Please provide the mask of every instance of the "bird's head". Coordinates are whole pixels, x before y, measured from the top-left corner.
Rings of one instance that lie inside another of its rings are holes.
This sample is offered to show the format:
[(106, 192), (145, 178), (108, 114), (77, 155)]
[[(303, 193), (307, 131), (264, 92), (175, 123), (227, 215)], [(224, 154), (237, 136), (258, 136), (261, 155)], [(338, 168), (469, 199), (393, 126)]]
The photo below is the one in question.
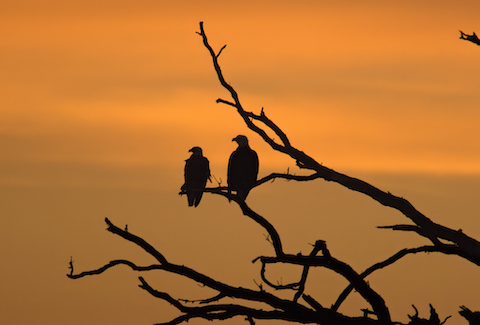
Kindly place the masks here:
[(192, 152), (192, 155), (199, 155), (201, 156), (203, 152), (201, 148), (197, 146), (194, 147), (189, 150), (189, 152)]
[(246, 136), (242, 135), (239, 135), (232, 139), (232, 141), (238, 142), (239, 147), (244, 147), (248, 146), (248, 140)]

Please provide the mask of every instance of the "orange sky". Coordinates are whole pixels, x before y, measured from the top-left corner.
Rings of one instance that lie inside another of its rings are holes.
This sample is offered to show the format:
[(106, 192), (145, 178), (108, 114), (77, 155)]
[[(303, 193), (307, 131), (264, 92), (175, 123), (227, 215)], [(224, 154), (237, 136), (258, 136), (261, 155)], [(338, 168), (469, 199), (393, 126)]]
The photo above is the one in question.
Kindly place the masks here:
[[(291, 160), (273, 151), (245, 127), (233, 109), (214, 103), (217, 98), (230, 99), (217, 81), (210, 58), (197, 33), (201, 20), (215, 49), (227, 44), (220, 61), (227, 81), (235, 87), (245, 108), (258, 113), (261, 108), (289, 134), (292, 144), (331, 168), (370, 180), (375, 185), (407, 198), (430, 218), (478, 237), (478, 186), (480, 182), (480, 138), (478, 98), (480, 79), (480, 47), (460, 40), (458, 30), (479, 32), (479, 1), (298, 1), (201, 1), (134, 1), (10, 1), (0, 4), (0, 180), (0, 253), (8, 268), (1, 268), (0, 323), (19, 324), (40, 320), (40, 324), (107, 324), (102, 311), (118, 312), (115, 324), (131, 324), (136, 317), (146, 324), (167, 321), (173, 309), (138, 290), (136, 274), (116, 270), (95, 279), (71, 281), (63, 277), (70, 255), (74, 255), (80, 269), (93, 268), (136, 251), (104, 231), (103, 218), (107, 216), (114, 222), (134, 224), (138, 235), (153, 235), (178, 261), (221, 275), (229, 271), (208, 266), (216, 261), (215, 252), (226, 254), (224, 242), (235, 236), (235, 250), (249, 242), (237, 266), (254, 268), (230, 279), (251, 287), (258, 270), (247, 262), (260, 254), (271, 254), (260, 230), (238, 214), (237, 208), (209, 195), (195, 212), (176, 194), (183, 180), (183, 163), (191, 146), (200, 145), (210, 160), (214, 176), (225, 181), (227, 159), (235, 147), (230, 140), (238, 134), (246, 134), (261, 160), (260, 177), (274, 171), (299, 171)], [(318, 181), (313, 185), (283, 184), (268, 185), (250, 195), (251, 205), (283, 229), (294, 250), (308, 250), (305, 240), (327, 239), (346, 261), (360, 270), (404, 247), (424, 243), (413, 236), (374, 230), (379, 225), (406, 222), (401, 216), (333, 185)], [(399, 285), (405, 294), (394, 295), (400, 288), (391, 288), (393, 315), (403, 322), (416, 298), (425, 312), (432, 295), (447, 313), (456, 313), (458, 306), (480, 299), (469, 287), (428, 295), (439, 284), (434, 282), (421, 293), (408, 292), (406, 284)], [(348, 240), (360, 227), (366, 231), (357, 239), (371, 252), (357, 260)], [(296, 230), (288, 213), (300, 201), (306, 205)], [(479, 271), (461, 260), (453, 273), (478, 277)], [(318, 208), (310, 189), (332, 196), (326, 207)], [(418, 261), (427, 270), (442, 268), (448, 259), (432, 262)], [(321, 301), (328, 305), (340, 289), (331, 289)], [(383, 273), (387, 279), (408, 269), (399, 268)], [(130, 278), (130, 284), (117, 288), (114, 280)], [(318, 221), (317, 216), (332, 213), (338, 219)], [(348, 229), (342, 227), (354, 218), (362, 221)], [(301, 233), (317, 226), (325, 230), (309, 234)], [(467, 299), (437, 299), (443, 294)], [(404, 282), (426, 283), (410, 276)], [(198, 259), (211, 251), (208, 262)], [(195, 255), (189, 243), (200, 246)], [(221, 217), (236, 216), (227, 223)], [(337, 207), (352, 204), (352, 210)], [(352, 299), (351, 310), (359, 310)], [(86, 309), (89, 316), (80, 316)]]

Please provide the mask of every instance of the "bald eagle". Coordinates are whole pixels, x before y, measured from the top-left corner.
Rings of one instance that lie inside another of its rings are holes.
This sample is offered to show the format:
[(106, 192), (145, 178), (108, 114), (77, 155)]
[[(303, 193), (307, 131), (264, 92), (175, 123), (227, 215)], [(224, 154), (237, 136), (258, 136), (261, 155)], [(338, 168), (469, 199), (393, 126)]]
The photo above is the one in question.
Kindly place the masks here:
[(231, 194), (231, 190), (236, 190), (237, 195), (240, 199), (245, 200), (251, 188), (256, 183), (259, 166), (259, 162), (257, 153), (249, 147), (247, 136), (239, 135), (232, 140), (238, 142), (238, 148), (231, 154), (228, 165), (228, 175), (227, 179), (228, 187), (228, 194)]
[(203, 195), (203, 190), (206, 186), (207, 180), (210, 180), (210, 172), (209, 163), (208, 159), (203, 156), (202, 148), (198, 147), (194, 147), (188, 151), (193, 153), (192, 154), (189, 159), (186, 160), (184, 173), (185, 183), (182, 185), (181, 190), (186, 192), (188, 200), (188, 206), (198, 206)]

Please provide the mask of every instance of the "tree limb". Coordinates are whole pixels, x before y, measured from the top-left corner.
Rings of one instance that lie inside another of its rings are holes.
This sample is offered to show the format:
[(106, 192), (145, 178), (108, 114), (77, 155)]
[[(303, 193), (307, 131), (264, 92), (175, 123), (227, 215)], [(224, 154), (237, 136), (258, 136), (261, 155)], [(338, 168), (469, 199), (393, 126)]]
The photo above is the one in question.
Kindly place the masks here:
[(112, 224), (108, 218), (105, 218), (105, 221), (109, 227), (107, 229), (108, 231), (118, 235), (127, 240), (135, 243), (141, 247), (158, 261), (162, 264), (166, 264), (168, 263), (164, 256), (160, 253), (153, 247), (143, 240), (143, 239), (132, 234), (127, 231), (125, 231), (116, 226)]
[[(372, 306), (378, 317), (378, 322), (367, 318), (348, 317), (327, 309), (320, 309), (314, 304), (316, 308), (311, 309), (294, 301), (281, 299), (263, 290), (256, 291), (239, 287), (233, 287), (213, 279), (185, 266), (172, 264), (163, 257), (163, 265), (138, 266), (128, 260), (115, 260), (98, 269), (70, 275), (69, 278), (76, 279), (89, 275), (101, 274), (108, 269), (117, 265), (126, 265), (137, 271), (161, 270), (187, 277), (219, 292), (216, 296), (199, 301), (207, 305), (199, 307), (184, 306), (180, 301), (165, 293), (155, 290), (146, 282), (144, 278), (140, 277), (140, 287), (156, 297), (167, 301), (184, 314), (165, 324), (178, 324), (193, 318), (202, 318), (210, 320), (217, 319), (221, 320), (237, 316), (244, 316), (259, 319), (277, 319), (305, 323), (359, 325), (364, 325), (390, 323), (389, 316), (382, 315), (376, 307), (377, 301)], [(316, 245), (309, 256), (283, 255), (271, 258), (261, 257), (263, 263), (274, 263), (283, 262), (294, 264), (313, 266), (324, 266), (345, 273), (354, 272), (349, 266), (332, 258), (322, 241), (317, 241)], [(109, 231), (136, 244), (153, 256), (158, 256), (159, 252), (153, 249), (151, 245), (141, 238), (116, 227), (113, 223), (106, 219)], [(253, 301), (264, 303), (274, 309), (268, 311), (255, 309), (233, 304), (207, 304), (228, 297)], [(369, 291), (367, 295), (376, 294), (370, 289), (360, 285), (356, 282), (356, 288), (361, 292)], [(325, 256), (314, 256), (322, 250)], [(306, 298), (311, 306), (314, 300)], [(343, 264), (340, 268), (333, 264)], [(351, 277), (350, 273), (347, 278)], [(370, 296), (367, 300), (371, 300)]]
[(472, 35), (470, 35), (466, 34), (461, 31), (460, 30), (461, 36), (460, 34), (460, 39), (466, 40), (471, 42), (475, 44), (480, 46), (480, 40), (474, 31)]
[[(221, 85), (229, 91), (235, 103), (229, 103), (230, 106), (234, 106), (248, 127), (262, 137), (263, 140), (270, 145), (272, 149), (279, 151), (288, 155), (294, 159), (299, 167), (309, 169), (315, 170), (318, 176), (328, 181), (332, 181), (342, 185), (351, 190), (365, 194), (383, 205), (389, 207), (396, 209), (414, 222), (431, 239), (436, 238), (446, 240), (456, 244), (459, 248), (459, 255), (480, 266), (480, 242), (462, 233), (435, 223), (418, 211), (408, 201), (403, 198), (395, 196), (388, 192), (385, 192), (359, 179), (348, 176), (337, 172), (320, 164), (312, 158), (303, 152), (291, 146), (283, 131), (274, 123), (266, 117), (262, 110), (260, 115), (245, 111), (241, 105), (236, 90), (226, 82), (218, 62), (218, 58), (212, 48), (209, 44), (203, 26), (203, 22), (200, 22), (200, 32), (198, 33), (202, 38), (205, 46), (211, 55), (216, 73)], [(262, 121), (282, 139), (283, 145), (277, 144), (273, 139), (269, 137), (265, 131), (254, 124), (250, 118)], [(224, 104), (224, 100), (218, 101)]]
[[(297, 303), (287, 300), (281, 299), (265, 291), (257, 291), (249, 289), (233, 287), (211, 278), (194, 270), (182, 265), (178, 265), (170, 263), (163, 257), (163, 264), (159, 265), (153, 265), (146, 267), (139, 267), (130, 261), (122, 260), (113, 261), (106, 265), (96, 270), (83, 272), (77, 275), (66, 275), (71, 278), (75, 279), (89, 275), (100, 274), (112, 267), (123, 264), (129, 266), (133, 269), (138, 271), (157, 270), (162, 270), (189, 278), (219, 292), (219, 296), (255, 301), (264, 303), (276, 309), (279, 309), (289, 313), (303, 313), (307, 314), (313, 311)], [(153, 249), (151, 245), (141, 238), (116, 227), (113, 223), (106, 219), (106, 221), (109, 226), (107, 230), (113, 233), (131, 241), (139, 246), (153, 256), (158, 256), (159, 252)]]
[[(365, 271), (359, 275), (363, 279), (375, 271), (383, 268), (392, 264), (408, 254), (415, 254), (421, 252), (440, 252), (445, 254), (458, 255), (457, 251), (458, 247), (454, 246), (446, 245), (441, 246), (424, 246), (415, 248), (407, 249), (403, 249), (387, 259), (381, 262), (377, 263), (370, 267), (365, 270)], [(340, 306), (354, 288), (352, 284), (349, 284), (346, 289), (342, 292), (335, 303), (331, 309), (336, 312)]]
[[(261, 256), (253, 261), (259, 260), (263, 263), (267, 264), (278, 263), (283, 263), (301, 265), (305, 267), (318, 266), (325, 267), (332, 270), (346, 278), (360, 295), (371, 305), (380, 322), (391, 322), (389, 311), (382, 297), (372, 289), (370, 287), (359, 274), (354, 271), (349, 265), (334, 258), (328, 253), (323, 256), (312, 256), (294, 255), (286, 254), (280, 257), (271, 257)], [(316, 242), (317, 250), (321, 245), (326, 247), (325, 242), (321, 241)]]
[(67, 274), (68, 277), (72, 279), (76, 279), (84, 277), (90, 275), (96, 275), (100, 274), (113, 267), (117, 265), (121, 265), (121, 264), (129, 266), (132, 270), (137, 271), (144, 271), (157, 270), (164, 269), (164, 266), (160, 265), (140, 266), (135, 265), (134, 263), (127, 260), (115, 260), (110, 262), (102, 267), (98, 269), (90, 271), (85, 271), (79, 274)]

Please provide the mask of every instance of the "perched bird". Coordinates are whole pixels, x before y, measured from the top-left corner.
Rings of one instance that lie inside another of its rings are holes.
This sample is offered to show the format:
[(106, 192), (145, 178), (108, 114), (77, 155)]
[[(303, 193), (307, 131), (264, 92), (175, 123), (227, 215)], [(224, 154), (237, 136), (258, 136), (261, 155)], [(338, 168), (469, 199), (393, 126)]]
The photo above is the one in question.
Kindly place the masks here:
[(238, 142), (238, 148), (231, 154), (228, 165), (228, 173), (227, 177), (228, 189), (228, 194), (231, 194), (231, 190), (236, 190), (237, 195), (240, 199), (245, 200), (251, 188), (256, 183), (259, 166), (259, 162), (257, 153), (249, 147), (247, 136), (239, 135), (232, 140)]
[(184, 173), (185, 183), (182, 185), (181, 190), (186, 192), (188, 200), (188, 206), (193, 206), (197, 207), (200, 202), (203, 195), (203, 190), (206, 186), (207, 180), (210, 180), (210, 172), (209, 163), (208, 159), (203, 156), (202, 148), (198, 147), (194, 147), (188, 151), (193, 153), (192, 154), (189, 159), (186, 160)]

